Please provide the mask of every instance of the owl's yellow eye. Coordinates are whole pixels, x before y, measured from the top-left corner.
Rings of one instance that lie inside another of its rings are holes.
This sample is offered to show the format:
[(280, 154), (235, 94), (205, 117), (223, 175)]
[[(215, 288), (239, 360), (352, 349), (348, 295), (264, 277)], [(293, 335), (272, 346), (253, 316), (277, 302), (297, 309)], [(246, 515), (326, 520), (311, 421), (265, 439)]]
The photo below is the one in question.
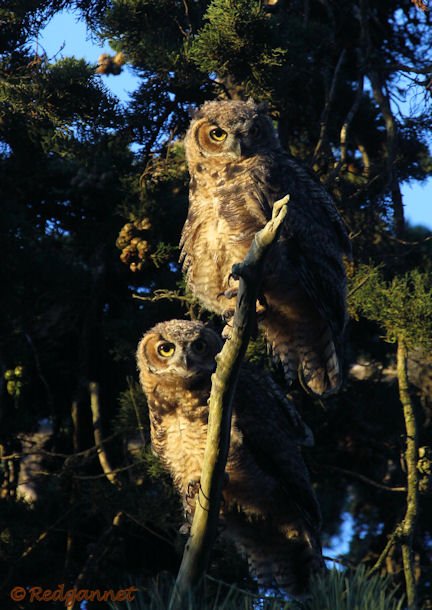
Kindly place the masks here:
[(175, 346), (174, 344), (169, 342), (164, 342), (166, 343), (162, 343), (157, 347), (157, 351), (159, 355), (165, 358), (171, 357), (174, 354), (175, 350)]
[(207, 347), (207, 343), (204, 340), (198, 339), (192, 345), (193, 350), (198, 354), (202, 354), (206, 351)]
[(212, 140), (216, 142), (222, 142), (226, 139), (227, 135), (227, 132), (226, 132), (222, 129), (218, 127), (211, 130), (210, 129), (209, 135)]

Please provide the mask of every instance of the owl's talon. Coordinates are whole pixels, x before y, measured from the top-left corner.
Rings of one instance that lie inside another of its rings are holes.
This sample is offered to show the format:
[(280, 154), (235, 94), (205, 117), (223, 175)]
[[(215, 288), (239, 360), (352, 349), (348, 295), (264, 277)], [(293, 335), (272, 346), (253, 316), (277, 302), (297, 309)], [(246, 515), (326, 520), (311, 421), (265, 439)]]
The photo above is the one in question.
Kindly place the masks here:
[(238, 291), (237, 287), (232, 289), (229, 289), (224, 292), (223, 294), (227, 299), (231, 299), (235, 297), (237, 297)]
[(184, 522), (179, 529), (179, 533), (183, 535), (189, 535), (190, 533), (191, 527), (191, 523), (187, 522)]
[(237, 272), (237, 268), (242, 264), (240, 263), (235, 263), (232, 268), (231, 272), (228, 276), (227, 281), (228, 287), (229, 285), (231, 280), (233, 280), (236, 282), (240, 281), (239, 280), (239, 275)]
[(223, 339), (225, 340), (229, 340), (231, 338), (232, 330), (232, 325), (228, 324), (226, 324), (223, 329), (221, 334)]
[(233, 318), (235, 311), (234, 309), (227, 309), (223, 311), (222, 316), (225, 321), (225, 322), (229, 323), (232, 318)]
[(198, 479), (194, 479), (190, 481), (189, 480), (186, 496), (186, 501), (191, 500), (193, 500), (198, 493), (200, 488), (200, 480)]

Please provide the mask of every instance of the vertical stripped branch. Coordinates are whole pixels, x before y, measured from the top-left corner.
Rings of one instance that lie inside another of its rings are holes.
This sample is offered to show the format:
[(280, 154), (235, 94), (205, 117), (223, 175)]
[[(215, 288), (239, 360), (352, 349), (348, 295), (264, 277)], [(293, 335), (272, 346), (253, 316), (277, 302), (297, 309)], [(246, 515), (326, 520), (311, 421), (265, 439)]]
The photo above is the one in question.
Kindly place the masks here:
[(272, 219), (255, 236), (244, 262), (233, 266), (233, 274), (239, 278), (239, 286), (232, 333), (217, 358), (217, 367), (212, 379), (212, 387), (209, 402), (208, 430), (199, 490), (189, 539), (186, 545), (174, 592), (170, 604), (170, 610), (177, 610), (182, 607), (190, 591), (199, 583), (206, 571), (213, 543), (216, 537), (225, 468), (228, 455), (230, 440), (232, 405), (239, 371), (255, 321), (256, 300), (261, 282), (266, 254), (272, 243), (276, 240), (286, 214), (289, 195), (274, 204)]
[(395, 165), (398, 146), (398, 134), (396, 122), (391, 107), (388, 93), (384, 91), (385, 86), (379, 73), (371, 69), (368, 74), (372, 87), (373, 94), (376, 101), (379, 106), (384, 119), (386, 130), (386, 142), (387, 154), (386, 158), (388, 181), (387, 185), (391, 192), (394, 218), (394, 224), (396, 235), (399, 237), (404, 233), (405, 224), (402, 195)]
[(312, 161), (312, 166), (316, 161), (327, 140), (328, 134), (328, 125), (331, 106), (333, 104), (336, 92), (336, 87), (338, 80), (340, 71), (346, 55), (346, 51), (344, 48), (340, 55), (334, 71), (330, 88), (326, 98), (325, 105), (321, 116), (320, 125), (320, 135), (313, 154)]
[(330, 184), (338, 175), (343, 165), (345, 164), (347, 156), (348, 136), (350, 126), (358, 110), (363, 97), (364, 83), (364, 77), (362, 73), (358, 80), (358, 84), (356, 94), (352, 105), (346, 116), (340, 131), (340, 158), (335, 167), (329, 175), (325, 182), (326, 185)]
[(418, 610), (417, 601), (413, 554), (413, 540), (418, 512), (418, 472), (417, 468), (418, 452), (418, 435), (414, 407), (409, 392), (407, 368), (407, 350), (404, 338), (399, 336), (397, 352), (397, 372), (399, 388), (399, 396), (403, 409), (406, 431), (406, 443), (405, 456), (407, 471), (407, 504), (405, 516), (402, 522), (400, 535), (401, 541), (403, 564), (409, 610)]
[(90, 382), (89, 385), (90, 399), (95, 443), (100, 464), (108, 480), (114, 485), (119, 488), (121, 487), (121, 482), (116, 473), (114, 472), (107, 453), (104, 442), (102, 429), (99, 384), (95, 382)]

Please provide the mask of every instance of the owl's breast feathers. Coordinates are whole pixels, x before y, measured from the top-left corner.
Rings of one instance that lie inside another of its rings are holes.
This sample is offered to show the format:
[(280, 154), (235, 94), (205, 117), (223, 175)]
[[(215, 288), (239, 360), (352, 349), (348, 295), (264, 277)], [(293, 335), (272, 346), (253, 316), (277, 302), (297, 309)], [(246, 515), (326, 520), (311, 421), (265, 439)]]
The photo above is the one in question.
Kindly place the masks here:
[(191, 178), (188, 216), (184, 226), (180, 243), (183, 266), (189, 287), (208, 309), (220, 314), (233, 305), (219, 295), (229, 288), (228, 281), (233, 264), (243, 260), (257, 231), (261, 229), (271, 215), (271, 206), (253, 171), (254, 159), (250, 158), (221, 165), (212, 164), (211, 170), (202, 164), (198, 164), (190, 168)]
[(144, 389), (148, 397), (152, 449), (171, 473), (175, 484), (181, 494), (185, 494), (191, 479), (199, 480), (201, 472), (207, 431), (209, 383), (204, 391), (188, 391), (181, 385), (177, 386), (170, 386), (164, 382), (160, 388), (156, 387)]

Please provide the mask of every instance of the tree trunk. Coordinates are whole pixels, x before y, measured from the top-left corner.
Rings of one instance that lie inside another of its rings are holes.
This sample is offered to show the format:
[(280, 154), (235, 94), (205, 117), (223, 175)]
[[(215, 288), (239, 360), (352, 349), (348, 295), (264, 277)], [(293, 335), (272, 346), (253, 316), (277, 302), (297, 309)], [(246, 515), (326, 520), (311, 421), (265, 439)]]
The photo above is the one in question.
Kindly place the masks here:
[(417, 600), (413, 551), (412, 547), (418, 512), (418, 476), (417, 465), (418, 453), (417, 428), (414, 409), (409, 392), (407, 368), (407, 350), (404, 338), (400, 337), (398, 342), (397, 357), (397, 371), (399, 387), (399, 396), (403, 409), (406, 431), (406, 443), (405, 456), (407, 471), (407, 504), (405, 516), (401, 525), (402, 553), (404, 572), (409, 610), (417, 610)]

